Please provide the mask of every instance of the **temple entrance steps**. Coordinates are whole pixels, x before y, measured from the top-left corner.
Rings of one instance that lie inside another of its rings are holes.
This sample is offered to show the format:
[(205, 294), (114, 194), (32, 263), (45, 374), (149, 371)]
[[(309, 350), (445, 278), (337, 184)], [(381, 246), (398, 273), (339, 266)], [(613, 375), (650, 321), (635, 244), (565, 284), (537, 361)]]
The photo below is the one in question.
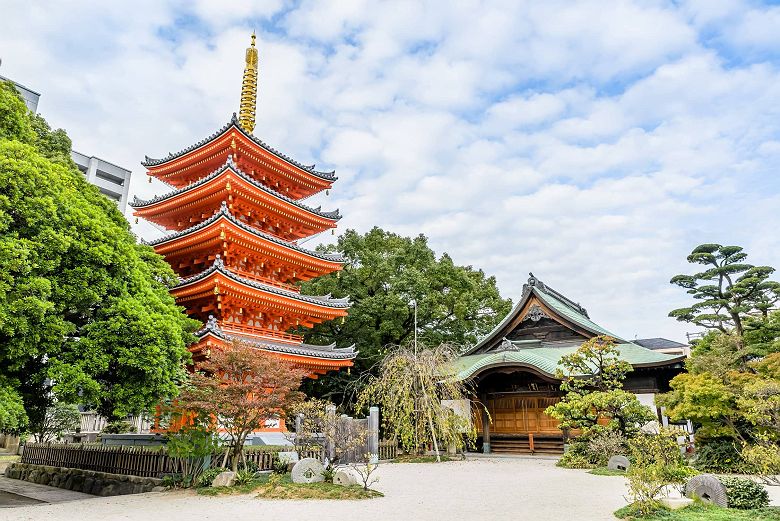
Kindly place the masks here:
[(536, 454), (559, 455), (563, 454), (564, 450), (563, 438), (560, 436), (519, 434), (516, 436), (509, 436), (493, 437), (491, 440), (491, 452), (499, 454)]

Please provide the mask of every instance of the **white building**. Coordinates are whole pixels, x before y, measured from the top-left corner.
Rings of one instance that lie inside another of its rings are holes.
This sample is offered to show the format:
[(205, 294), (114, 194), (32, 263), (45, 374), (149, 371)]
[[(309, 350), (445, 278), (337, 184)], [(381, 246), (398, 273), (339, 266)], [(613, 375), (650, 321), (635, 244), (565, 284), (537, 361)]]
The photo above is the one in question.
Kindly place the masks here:
[[(117, 202), (119, 210), (124, 214), (127, 203), (130, 179), (132, 172), (129, 170), (94, 156), (88, 156), (72, 149), (71, 155), (78, 168), (86, 177), (88, 182), (98, 187), (104, 195)], [(13, 82), (29, 110), (37, 114), (38, 102), (41, 94), (5, 77), (0, 76), (0, 81), (9, 81)]]
[(131, 171), (94, 156), (88, 156), (72, 149), (71, 156), (81, 172), (86, 176), (88, 182), (98, 187), (103, 194), (117, 202), (120, 211), (124, 213), (128, 198)]
[(0, 81), (11, 81), (15, 86), (17, 90), (20, 94), (29, 110), (34, 113), (37, 113), (37, 109), (38, 103), (40, 97), (40, 93), (34, 91), (12, 80), (3, 76), (0, 76)]

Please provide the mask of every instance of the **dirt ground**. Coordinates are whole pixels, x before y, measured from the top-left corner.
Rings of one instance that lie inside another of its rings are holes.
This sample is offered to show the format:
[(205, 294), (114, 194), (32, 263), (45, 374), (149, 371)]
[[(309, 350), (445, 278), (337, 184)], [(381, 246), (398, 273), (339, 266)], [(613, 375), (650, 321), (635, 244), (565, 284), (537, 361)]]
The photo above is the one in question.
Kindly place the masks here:
[[(431, 464), (385, 464), (379, 470), (380, 482), (374, 487), (385, 493), (385, 498), (357, 501), (274, 501), (256, 499), (251, 495), (211, 497), (198, 496), (191, 491), (181, 491), (90, 499), (50, 505), (25, 506), (0, 510), (0, 520), (72, 520), (76, 521), (135, 520), (177, 520), (314, 519), (321, 521), (353, 519), (414, 521), (421, 520), (449, 521), (458, 520), (480, 521), (513, 519), (524, 520), (613, 520), (612, 512), (624, 505), (625, 481), (623, 477), (595, 476), (584, 471), (557, 468), (550, 459), (500, 459), (496, 458)], [(780, 499), (780, 491), (770, 490), (776, 505)]]

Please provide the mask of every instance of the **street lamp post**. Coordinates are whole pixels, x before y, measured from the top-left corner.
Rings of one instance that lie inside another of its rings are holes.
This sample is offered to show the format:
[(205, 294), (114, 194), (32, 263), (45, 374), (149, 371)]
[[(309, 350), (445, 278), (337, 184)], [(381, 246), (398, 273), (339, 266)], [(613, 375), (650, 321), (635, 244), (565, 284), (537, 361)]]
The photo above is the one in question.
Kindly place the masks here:
[(414, 309), (414, 335), (413, 346), (415, 354), (416, 356), (417, 350), (417, 303), (415, 298), (410, 301), (410, 305), (412, 305)]

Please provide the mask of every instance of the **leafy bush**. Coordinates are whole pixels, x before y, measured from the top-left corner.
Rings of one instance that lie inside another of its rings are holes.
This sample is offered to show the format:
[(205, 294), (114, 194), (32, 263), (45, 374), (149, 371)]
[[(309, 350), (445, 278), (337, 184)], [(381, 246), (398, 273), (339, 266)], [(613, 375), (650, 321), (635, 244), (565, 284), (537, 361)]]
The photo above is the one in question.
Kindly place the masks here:
[(764, 442), (754, 445), (744, 445), (740, 454), (745, 461), (766, 484), (775, 485), (780, 485), (780, 447), (777, 443)]
[(202, 472), (198, 478), (196, 483), (198, 487), (210, 487), (216, 477), (223, 472), (228, 470), (222, 467), (212, 467)]
[(287, 461), (281, 460), (276, 458), (273, 463), (273, 467), (272, 469), (274, 474), (283, 475), (288, 472), (288, 465)]
[(242, 469), (237, 472), (235, 479), (234, 484), (239, 486), (242, 485), (247, 485), (253, 482), (257, 477), (255, 472), (246, 469)]
[(244, 470), (250, 471), (253, 473), (255, 473), (259, 471), (259, 466), (256, 461), (250, 460), (244, 460), (243, 465)]
[(648, 515), (659, 508), (658, 498), (667, 486), (685, 484), (686, 478), (696, 471), (686, 467), (674, 433), (663, 431), (657, 434), (641, 434), (629, 442), (633, 462), (627, 473), (628, 480), (629, 496), (638, 512), (643, 515)]
[(721, 477), (719, 479), (726, 489), (727, 493), (729, 507), (739, 509), (758, 509), (766, 507), (770, 504), (768, 494), (764, 486), (748, 479), (732, 477)]
[(556, 465), (560, 467), (575, 469), (587, 469), (594, 468), (595, 465), (588, 459), (588, 457), (580, 453), (571, 450), (566, 452), (565, 452)]
[(743, 458), (734, 440), (729, 438), (713, 438), (703, 440), (697, 443), (695, 457), (693, 464), (696, 468), (704, 472), (725, 473), (752, 473), (752, 468)]
[(118, 434), (131, 433), (135, 430), (133, 426), (130, 422), (123, 420), (117, 420), (109, 423), (102, 429), (101, 433), (110, 434)]
[(187, 487), (196, 484), (199, 476), (203, 469), (206, 458), (219, 450), (219, 439), (204, 425), (185, 425), (176, 433), (168, 434), (166, 448), (169, 455), (177, 459), (177, 463), (183, 479), (183, 486)]
[(625, 455), (628, 453), (627, 446), (627, 439), (617, 431), (610, 429), (604, 429), (595, 433), (587, 442), (587, 450), (590, 461), (594, 459), (597, 466), (606, 466), (611, 456), (618, 455)]
[(175, 488), (179, 488), (183, 483), (182, 474), (172, 474), (171, 475), (167, 475), (162, 478), (161, 486), (170, 489)]
[(324, 468), (321, 474), (326, 482), (332, 483), (336, 472), (336, 468), (329, 462)]

